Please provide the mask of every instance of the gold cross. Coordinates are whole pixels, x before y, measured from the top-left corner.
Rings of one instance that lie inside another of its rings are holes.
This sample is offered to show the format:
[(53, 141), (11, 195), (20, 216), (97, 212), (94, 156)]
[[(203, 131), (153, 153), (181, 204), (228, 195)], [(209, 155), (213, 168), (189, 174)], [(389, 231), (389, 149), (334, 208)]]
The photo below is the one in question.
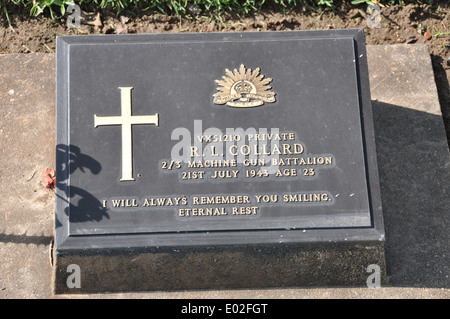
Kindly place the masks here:
[(134, 87), (119, 87), (121, 94), (121, 116), (108, 116), (100, 117), (94, 114), (94, 127), (105, 125), (121, 125), (122, 131), (122, 177), (119, 181), (131, 181), (136, 180), (133, 178), (132, 155), (132, 125), (137, 124), (152, 124), (158, 126), (159, 124), (159, 117), (158, 112), (154, 115), (132, 116), (131, 107), (131, 91)]

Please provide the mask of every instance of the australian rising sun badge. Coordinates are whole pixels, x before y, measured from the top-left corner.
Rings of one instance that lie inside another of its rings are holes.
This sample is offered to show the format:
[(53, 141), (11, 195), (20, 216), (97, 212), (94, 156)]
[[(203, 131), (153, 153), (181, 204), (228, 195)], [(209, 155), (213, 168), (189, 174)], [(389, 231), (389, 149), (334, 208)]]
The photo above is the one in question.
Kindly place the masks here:
[(215, 104), (225, 104), (231, 107), (255, 107), (263, 105), (265, 103), (271, 103), (275, 102), (275, 93), (270, 91), (271, 86), (267, 85), (273, 80), (270, 78), (264, 78), (264, 75), (260, 75), (260, 68), (256, 68), (255, 70), (247, 69), (241, 63), (239, 70), (235, 69), (233, 72), (228, 69), (224, 70), (227, 76), (223, 76), (221, 80), (214, 81), (218, 84), (217, 90), (220, 91), (213, 95)]

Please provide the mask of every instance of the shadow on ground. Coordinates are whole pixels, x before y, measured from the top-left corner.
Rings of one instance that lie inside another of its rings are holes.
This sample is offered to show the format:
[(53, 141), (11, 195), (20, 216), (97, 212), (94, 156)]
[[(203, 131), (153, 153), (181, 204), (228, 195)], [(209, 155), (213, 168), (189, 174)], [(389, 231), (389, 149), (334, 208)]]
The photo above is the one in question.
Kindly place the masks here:
[(450, 149), (450, 87), (447, 76), (446, 71), (443, 66), (444, 61), (441, 57), (437, 55), (431, 54), (432, 63), (435, 81), (439, 98), (439, 100), (446, 130), (446, 133), (449, 147)]
[(447, 141), (442, 138), (443, 120), (440, 116), (379, 102), (373, 101), (373, 108), (380, 182), (386, 237), (386, 261), (389, 285), (399, 287), (449, 288), (448, 245), (449, 241), (448, 222), (450, 202), (450, 160)]

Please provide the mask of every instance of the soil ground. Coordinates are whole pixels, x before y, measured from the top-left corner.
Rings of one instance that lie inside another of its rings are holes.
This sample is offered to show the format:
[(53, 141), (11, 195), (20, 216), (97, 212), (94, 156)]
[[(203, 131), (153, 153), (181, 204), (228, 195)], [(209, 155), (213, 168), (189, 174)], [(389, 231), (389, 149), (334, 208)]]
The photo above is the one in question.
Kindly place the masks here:
[(450, 4), (448, 0), (433, 1), (433, 6), (426, 4), (409, 4), (405, 6), (396, 5), (381, 8), (381, 20), (378, 26), (370, 28), (368, 24), (370, 14), (366, 13), (366, 4), (357, 7), (344, 4), (332, 11), (319, 13), (303, 8), (281, 12), (267, 6), (252, 15), (242, 16), (227, 14), (214, 16), (193, 7), (189, 14), (181, 17), (165, 15), (149, 11), (145, 12), (135, 11), (119, 16), (108, 10), (96, 12), (82, 12), (81, 27), (68, 29), (65, 18), (53, 20), (43, 16), (30, 18), (27, 10), (12, 9), (9, 14), (12, 27), (8, 27), (4, 18), (0, 22), (0, 54), (10, 53), (55, 52), (57, 35), (90, 34), (133, 33), (224, 32), (259, 31), (273, 31), (360, 28), (365, 30), (367, 44), (423, 43), (428, 45), (432, 60), (438, 92), (448, 138), (450, 141)]

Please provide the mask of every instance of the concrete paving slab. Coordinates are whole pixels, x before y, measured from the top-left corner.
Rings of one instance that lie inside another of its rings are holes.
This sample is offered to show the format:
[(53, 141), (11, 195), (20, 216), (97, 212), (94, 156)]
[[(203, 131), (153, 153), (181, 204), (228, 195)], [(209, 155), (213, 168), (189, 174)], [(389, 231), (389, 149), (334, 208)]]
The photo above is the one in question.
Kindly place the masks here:
[(18, 54), (0, 56), (0, 183), (0, 259), (0, 298), (29, 298), (50, 296), (51, 267), (49, 258), (50, 244), (53, 238), (53, 213), (54, 193), (45, 189), (41, 183), (43, 170), (48, 167), (54, 167), (55, 103), (55, 61), (53, 55), (40, 54), (27, 56)]
[(448, 233), (450, 180), (450, 157), (428, 49), (422, 45), (395, 45), (391, 46), (367, 46), (380, 179), (386, 231), (386, 259), (388, 274), (388, 286), (376, 289), (360, 288), (296, 288), (240, 290), (192, 291), (56, 296), (52, 296), (52, 278), (51, 251), (53, 236), (54, 193), (44, 188), (41, 175), (47, 167), (55, 168), (55, 59), (54, 54), (0, 55), (0, 195), (0, 284), (0, 298), (197, 298), (248, 298), (252, 299), (271, 298), (450, 298)]
[(372, 96), (381, 189), (386, 232), (386, 260), (390, 278), (390, 284), (396, 286), (444, 287), (449, 288), (449, 234), (448, 229), (450, 217), (450, 167), (449, 152), (444, 125), (435, 85), (430, 57), (426, 46), (396, 45), (392, 46), (376, 46), (370, 47), (371, 92)]

